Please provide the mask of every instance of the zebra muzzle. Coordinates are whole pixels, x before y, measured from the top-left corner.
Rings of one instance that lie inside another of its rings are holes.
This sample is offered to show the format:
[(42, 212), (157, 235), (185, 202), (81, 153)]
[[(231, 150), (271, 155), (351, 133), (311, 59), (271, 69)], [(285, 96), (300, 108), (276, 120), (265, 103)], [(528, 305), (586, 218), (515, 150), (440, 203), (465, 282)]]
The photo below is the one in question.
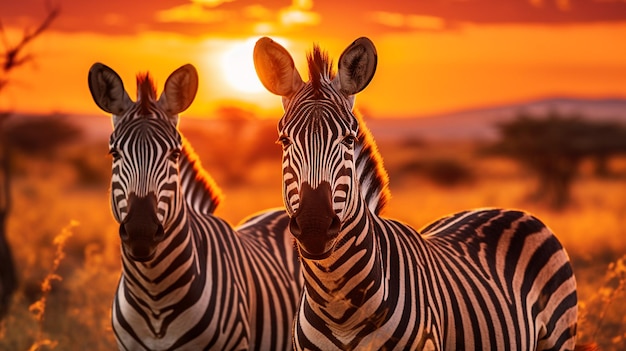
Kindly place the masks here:
[(119, 232), (124, 250), (131, 259), (142, 262), (150, 260), (154, 255), (157, 244), (164, 239), (164, 229), (162, 225), (159, 221), (156, 214), (156, 196), (152, 194), (145, 197), (141, 197), (131, 194), (128, 200), (128, 213), (120, 225)]
[(339, 218), (333, 210), (331, 189), (329, 182), (322, 182), (315, 190), (307, 183), (303, 183), (300, 190), (300, 205), (290, 220), (289, 227), (292, 234), (298, 242), (301, 255), (309, 259), (322, 259), (328, 257), (331, 253), (340, 230), (341, 224)]

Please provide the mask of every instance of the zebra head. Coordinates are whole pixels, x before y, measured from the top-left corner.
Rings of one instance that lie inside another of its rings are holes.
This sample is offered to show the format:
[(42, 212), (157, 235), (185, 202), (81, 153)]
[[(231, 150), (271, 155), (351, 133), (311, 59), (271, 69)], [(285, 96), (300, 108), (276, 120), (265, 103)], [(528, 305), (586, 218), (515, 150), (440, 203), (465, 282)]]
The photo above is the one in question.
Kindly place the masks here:
[(333, 251), (343, 225), (354, 214), (359, 197), (359, 182), (354, 159), (358, 150), (359, 121), (353, 113), (355, 95), (368, 85), (376, 70), (377, 56), (373, 43), (368, 38), (358, 38), (340, 56), (337, 75), (333, 72), (327, 55), (316, 46), (308, 56), (309, 82), (302, 81), (291, 56), (282, 46), (268, 38), (261, 38), (254, 48), (254, 62), (257, 73), (264, 86), (271, 92), (282, 97), (285, 112), (278, 124), (279, 141), (283, 148), (283, 199), (287, 210), (291, 217), (290, 230), (299, 243), (301, 254), (308, 258), (319, 259), (329, 256)]
[(153, 257), (158, 243), (164, 240), (166, 230), (179, 213), (183, 202), (180, 190), (178, 160), (181, 153), (182, 139), (177, 129), (178, 114), (188, 108), (195, 96), (198, 84), (198, 76), (195, 68), (189, 64), (181, 67), (171, 74), (167, 80), (162, 94), (157, 100), (154, 86), (148, 74), (137, 76), (137, 101), (133, 102), (129, 97), (118, 74), (110, 68), (100, 63), (95, 63), (90, 69), (88, 79), (90, 91), (95, 102), (102, 110), (112, 114), (113, 128), (109, 143), (109, 147), (112, 161), (111, 202), (113, 215), (120, 225), (119, 232), (125, 254), (132, 259), (138, 261), (147, 261)]

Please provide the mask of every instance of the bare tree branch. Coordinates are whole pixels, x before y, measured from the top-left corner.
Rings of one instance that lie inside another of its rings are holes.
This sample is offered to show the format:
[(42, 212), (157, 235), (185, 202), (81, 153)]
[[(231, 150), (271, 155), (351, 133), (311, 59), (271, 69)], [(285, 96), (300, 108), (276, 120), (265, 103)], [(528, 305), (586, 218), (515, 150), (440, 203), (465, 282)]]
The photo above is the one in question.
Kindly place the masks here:
[(21, 56), (22, 53), (27, 44), (28, 44), (46, 30), (52, 23), (60, 13), (60, 6), (57, 6), (50, 9), (46, 17), (38, 27), (32, 32), (25, 30), (24, 34), (20, 42), (16, 45), (12, 47), (11, 46), (6, 39), (4, 29), (0, 24), (0, 30), (3, 35), (3, 40), (5, 48), (5, 52), (2, 54), (4, 57), (3, 72), (8, 73), (13, 69), (24, 64), (33, 59), (32, 55)]

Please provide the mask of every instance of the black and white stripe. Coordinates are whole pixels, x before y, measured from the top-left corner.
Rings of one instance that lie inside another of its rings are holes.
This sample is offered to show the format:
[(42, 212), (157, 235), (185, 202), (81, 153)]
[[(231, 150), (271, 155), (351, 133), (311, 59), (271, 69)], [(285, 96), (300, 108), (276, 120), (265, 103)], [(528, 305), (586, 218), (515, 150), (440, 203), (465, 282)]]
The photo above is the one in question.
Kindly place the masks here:
[(110, 139), (110, 148), (113, 158), (111, 192), (111, 203), (114, 216), (119, 223), (122, 242), (122, 274), (113, 303), (112, 324), (120, 350), (291, 350), (291, 326), (301, 294), (302, 277), (293, 240), (287, 231), (288, 217), (283, 210), (266, 211), (250, 218), (236, 230), (212, 213), (221, 197), (212, 180), (202, 169), (190, 146), (177, 130), (177, 114), (187, 108), (193, 99), (197, 85), (197, 73), (191, 65), (183, 66), (168, 78), (163, 94), (156, 100), (153, 84), (146, 75), (138, 78), (138, 98), (136, 103), (129, 99), (117, 74), (103, 64), (96, 64), (90, 69), (89, 83), (94, 100), (104, 110), (113, 114), (114, 130)]
[(369, 39), (360, 38), (344, 51), (339, 60), (339, 70), (336, 76), (331, 72), (328, 58), (316, 46), (309, 58), (309, 82), (302, 82), (288, 52), (269, 38), (261, 38), (255, 49), (255, 63), (260, 79), (269, 90), (283, 97), (285, 114), (278, 124), (280, 140), (283, 145), (283, 189), (285, 206), (291, 217), (290, 228), (298, 243), (305, 280), (305, 288), (294, 326), (294, 347), (303, 350), (572, 350), (575, 344), (577, 309), (576, 282), (567, 254), (553, 233), (539, 220), (526, 212), (500, 209), (481, 209), (461, 212), (442, 218), (418, 232), (405, 224), (381, 217), (380, 213), (388, 196), (386, 175), (372, 139), (362, 120), (352, 112), (355, 94), (365, 88), (375, 72), (376, 52)]

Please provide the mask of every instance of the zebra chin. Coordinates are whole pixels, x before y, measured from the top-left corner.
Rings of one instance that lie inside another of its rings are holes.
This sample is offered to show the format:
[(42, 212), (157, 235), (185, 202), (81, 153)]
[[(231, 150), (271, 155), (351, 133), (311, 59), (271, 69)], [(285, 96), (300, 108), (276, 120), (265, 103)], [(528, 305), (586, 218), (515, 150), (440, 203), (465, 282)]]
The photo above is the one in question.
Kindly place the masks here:
[(323, 251), (320, 253), (310, 253), (300, 241), (299, 243), (299, 250), (300, 256), (308, 260), (311, 260), (316, 261), (325, 259), (329, 257), (333, 253), (334, 243), (331, 243), (328, 248)]
[(164, 232), (163, 228), (160, 224), (156, 225), (156, 232), (151, 236), (135, 232), (135, 233), (126, 233), (125, 223), (120, 226), (120, 236), (122, 239), (122, 246), (125, 253), (128, 257), (134, 261), (141, 262), (146, 262), (152, 260), (155, 255), (157, 245), (164, 239)]
[[(303, 218), (303, 216), (291, 217), (289, 225), (290, 231), (298, 243), (300, 255), (306, 259), (315, 260), (319, 260), (327, 258), (332, 254), (340, 228), (340, 221), (335, 214), (332, 218), (318, 216)], [(305, 226), (303, 222), (311, 224)]]
[(145, 245), (124, 245), (124, 250), (127, 257), (133, 261), (140, 262), (147, 262), (153, 259), (155, 255), (156, 249), (156, 245)]

